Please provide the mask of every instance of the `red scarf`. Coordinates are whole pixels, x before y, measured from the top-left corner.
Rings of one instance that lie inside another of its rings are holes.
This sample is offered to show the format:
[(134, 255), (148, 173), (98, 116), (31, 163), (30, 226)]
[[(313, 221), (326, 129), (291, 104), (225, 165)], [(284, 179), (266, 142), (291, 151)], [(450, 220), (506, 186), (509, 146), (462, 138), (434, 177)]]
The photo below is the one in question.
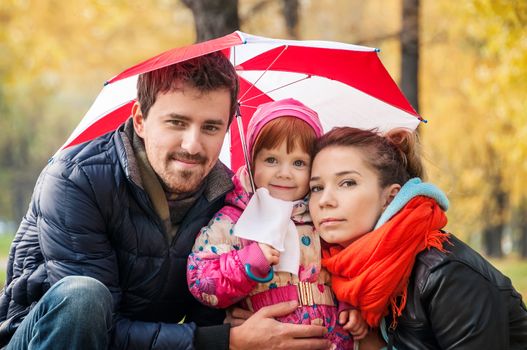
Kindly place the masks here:
[(391, 305), (395, 327), (397, 316), (400, 316), (406, 304), (406, 297), (408, 281), (414, 264), (416, 255), (423, 250), (433, 247), (444, 252), (443, 243), (448, 240), (448, 234), (439, 231), (447, 224), (447, 218), (435, 200), (427, 197), (417, 196), (411, 200), (395, 215), (387, 222), (375, 230), (364, 235), (345, 248), (338, 246), (332, 246), (323, 251), (322, 265), (332, 274), (332, 287), (338, 299), (347, 302), (361, 310), (362, 316), (370, 326), (378, 328), (381, 318), (388, 314), (388, 306)]

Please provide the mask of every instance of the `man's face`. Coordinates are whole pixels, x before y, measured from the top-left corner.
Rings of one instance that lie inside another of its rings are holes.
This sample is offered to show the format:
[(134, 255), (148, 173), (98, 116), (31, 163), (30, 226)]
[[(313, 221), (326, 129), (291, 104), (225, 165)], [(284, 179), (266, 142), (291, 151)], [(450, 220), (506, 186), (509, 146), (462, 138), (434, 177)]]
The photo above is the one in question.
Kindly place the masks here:
[(226, 88), (203, 93), (188, 84), (181, 84), (180, 89), (165, 93), (159, 93), (146, 118), (142, 116), (139, 104), (135, 104), (132, 111), (135, 131), (144, 141), (147, 157), (151, 166), (167, 191), (175, 193), (187, 193), (196, 190), (218, 160), (219, 155), (227, 129), (230, 111), (230, 93)]

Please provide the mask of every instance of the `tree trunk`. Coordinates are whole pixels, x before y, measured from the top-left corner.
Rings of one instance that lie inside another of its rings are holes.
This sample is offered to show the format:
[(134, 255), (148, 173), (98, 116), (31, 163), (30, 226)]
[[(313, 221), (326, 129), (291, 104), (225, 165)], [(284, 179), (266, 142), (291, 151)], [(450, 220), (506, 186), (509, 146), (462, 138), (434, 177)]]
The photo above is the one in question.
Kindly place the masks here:
[(299, 39), (298, 29), (299, 15), (299, 0), (283, 0), (283, 13), (288, 34), (291, 39)]
[(524, 199), (521, 203), (516, 210), (516, 216), (518, 219), (517, 224), (517, 228), (519, 232), (518, 243), (518, 252), (523, 259), (527, 258), (527, 215), (526, 217), (527, 209), (527, 200)]
[(238, 4), (238, 0), (224, 0), (220, 1), (214, 0), (180, 0), (192, 11), (194, 18), (197, 37), (196, 41), (200, 42), (226, 35), (234, 31), (239, 29)]
[(416, 111), (419, 112), (418, 94), (418, 90), (419, 46), (419, 0), (403, 0), (402, 16), (401, 47), (401, 88), (403, 92)]
[(519, 251), (521, 258), (526, 259), (527, 259), (527, 224), (525, 223), (520, 226), (520, 232), (519, 247)]
[[(490, 195), (482, 214), (482, 219), (484, 223), (483, 234), (483, 240), (484, 250), (487, 255), (491, 257), (503, 257), (502, 242), (503, 231), (507, 222), (508, 199), (508, 193), (503, 189), (502, 178), (500, 171), (499, 162), (487, 167), (487, 180), (491, 188)], [(497, 159), (496, 152), (492, 146), (487, 145), (487, 151), (491, 159)]]
[(502, 245), (503, 225), (492, 225), (494, 226), (489, 226), (484, 229), (483, 234), (483, 242), (485, 254), (490, 257), (496, 258), (500, 258), (503, 256)]

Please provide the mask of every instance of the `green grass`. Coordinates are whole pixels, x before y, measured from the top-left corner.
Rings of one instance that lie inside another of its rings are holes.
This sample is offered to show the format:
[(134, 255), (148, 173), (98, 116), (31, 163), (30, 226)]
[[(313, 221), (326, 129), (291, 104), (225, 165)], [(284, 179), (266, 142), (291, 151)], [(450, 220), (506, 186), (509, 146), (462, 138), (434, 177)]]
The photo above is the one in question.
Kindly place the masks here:
[(514, 257), (510, 257), (505, 259), (491, 259), (492, 264), (500, 270), (504, 274), (510, 278), (516, 290), (522, 294), (524, 301), (527, 297), (527, 260), (521, 260)]
[[(14, 237), (14, 235), (7, 234), (4, 234), (0, 235), (0, 257), (4, 257), (5, 255), (7, 258), (7, 254), (9, 250), (11, 243)], [(3, 253), (6, 252), (5, 254)]]
[(4, 234), (0, 235), (0, 287), (3, 287), (5, 281), (6, 275), (6, 267), (5, 265), (7, 262), (8, 255), (10, 246), (14, 236), (12, 235), (7, 234)]

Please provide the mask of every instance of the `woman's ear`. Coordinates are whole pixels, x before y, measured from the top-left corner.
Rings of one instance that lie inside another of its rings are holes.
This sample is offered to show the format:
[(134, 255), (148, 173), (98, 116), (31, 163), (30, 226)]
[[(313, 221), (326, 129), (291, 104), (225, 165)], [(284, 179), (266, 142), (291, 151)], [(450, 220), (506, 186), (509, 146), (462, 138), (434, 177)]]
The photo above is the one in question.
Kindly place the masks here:
[(383, 195), (384, 203), (382, 209), (385, 210), (386, 208), (391, 202), (401, 189), (401, 185), (397, 184), (393, 184), (388, 186), (383, 190)]

